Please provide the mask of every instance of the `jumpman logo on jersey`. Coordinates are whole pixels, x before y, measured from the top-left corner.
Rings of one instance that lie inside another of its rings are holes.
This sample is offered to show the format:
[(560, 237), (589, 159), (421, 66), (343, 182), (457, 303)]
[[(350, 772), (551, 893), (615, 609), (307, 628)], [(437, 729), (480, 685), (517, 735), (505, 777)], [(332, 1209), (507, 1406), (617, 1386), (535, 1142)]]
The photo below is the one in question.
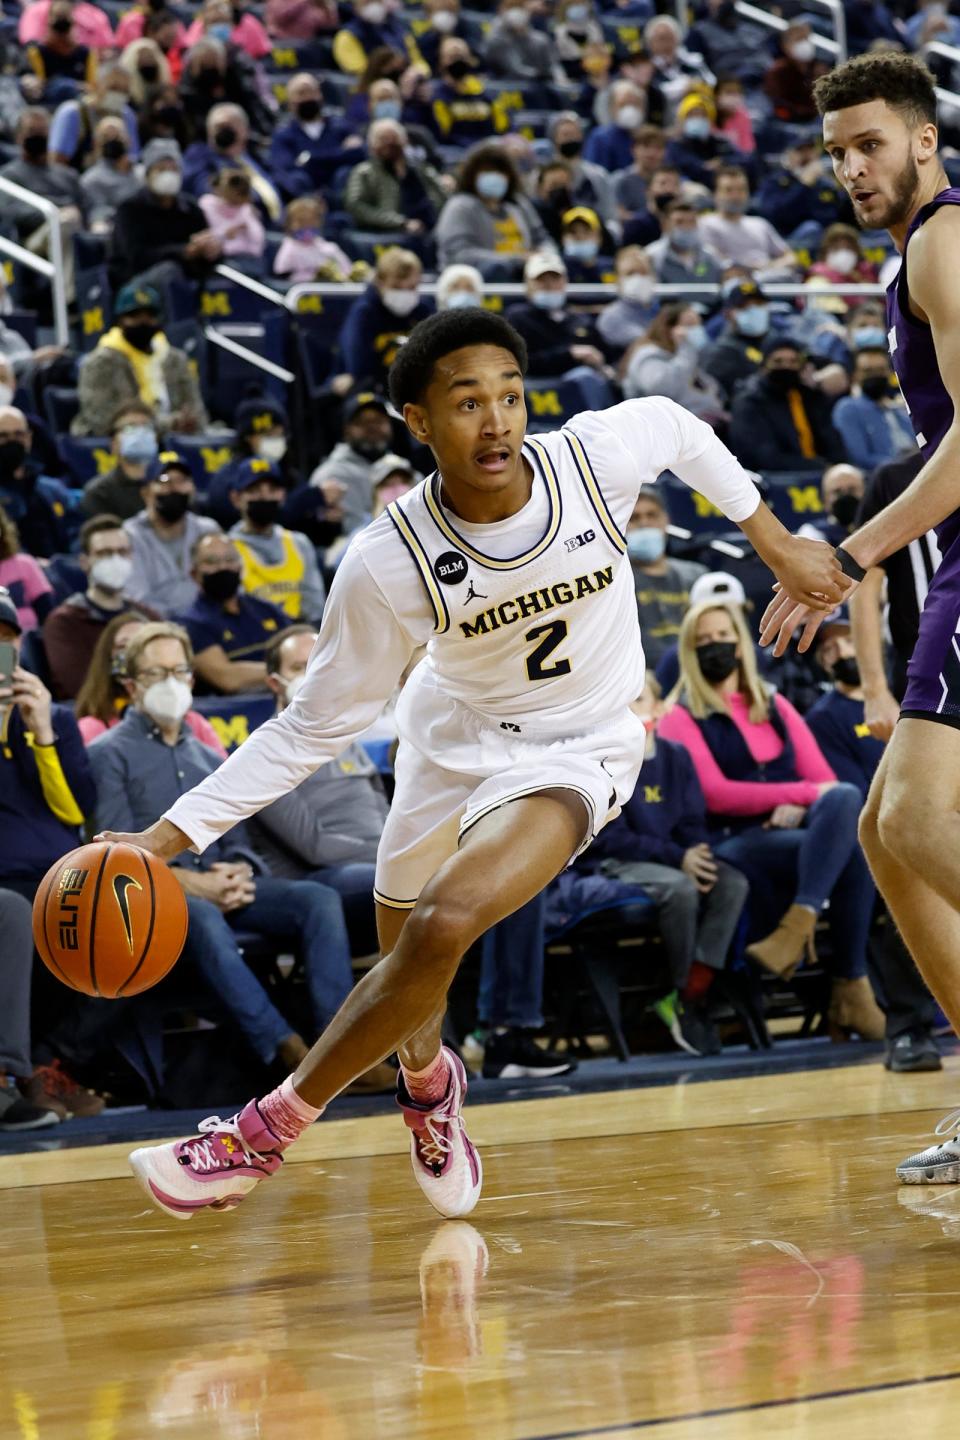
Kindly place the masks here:
[(465, 596), (463, 603), (466, 604), (476, 599), (484, 599), (490, 597), (475, 590), (473, 579), (471, 578), (469, 582), (468, 591)]

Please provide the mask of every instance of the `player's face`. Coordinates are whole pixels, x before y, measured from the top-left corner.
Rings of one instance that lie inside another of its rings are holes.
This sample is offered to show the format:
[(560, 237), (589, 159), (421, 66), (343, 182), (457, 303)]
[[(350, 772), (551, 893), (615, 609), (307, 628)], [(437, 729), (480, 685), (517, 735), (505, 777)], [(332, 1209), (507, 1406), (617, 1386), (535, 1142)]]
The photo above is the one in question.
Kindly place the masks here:
[(823, 118), (824, 148), (831, 159), (835, 176), (850, 196), (858, 223), (865, 229), (890, 228), (902, 224), (910, 218), (916, 205), (920, 182), (920, 164), (935, 156), (937, 132), (935, 126), (910, 127), (898, 112), (881, 99), (827, 113)]
[(432, 449), (445, 484), (458, 483), (488, 495), (505, 490), (520, 477), (522, 464), (521, 447), (527, 426), (523, 382), (515, 357), (507, 350), (495, 345), (475, 345), (456, 350), (438, 361), (421, 405), (407, 405), (403, 415), (414, 436)]

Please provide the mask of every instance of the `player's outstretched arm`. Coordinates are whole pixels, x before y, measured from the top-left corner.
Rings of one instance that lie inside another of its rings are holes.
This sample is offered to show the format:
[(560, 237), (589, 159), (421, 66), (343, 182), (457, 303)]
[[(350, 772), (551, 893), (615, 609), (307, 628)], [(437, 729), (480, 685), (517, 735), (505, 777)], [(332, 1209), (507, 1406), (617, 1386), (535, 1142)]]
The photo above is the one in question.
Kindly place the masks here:
[(294, 701), (250, 736), (217, 770), (178, 800), (153, 826), (136, 834), (105, 833), (97, 838), (127, 841), (168, 860), (190, 847), (200, 852), (214, 840), (300, 784), (322, 764), (334, 758), (368, 729), (390, 698), (418, 643), (397, 619), (354, 544), (344, 558), (329, 597), (320, 634), (309, 663), (306, 680)]

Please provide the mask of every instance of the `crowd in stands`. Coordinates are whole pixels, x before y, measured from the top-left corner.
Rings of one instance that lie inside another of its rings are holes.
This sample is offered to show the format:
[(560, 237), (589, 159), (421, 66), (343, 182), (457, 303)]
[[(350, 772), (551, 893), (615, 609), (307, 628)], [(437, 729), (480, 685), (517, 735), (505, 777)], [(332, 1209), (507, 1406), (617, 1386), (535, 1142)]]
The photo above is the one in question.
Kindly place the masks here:
[[(502, 0), (470, 8), (457, 0), (204, 0), (200, 3), (34, 0), (5, 12), (0, 80), (0, 181), (0, 234), (46, 260), (60, 253), (72, 344), (56, 343), (49, 284), (14, 259), (0, 283), (0, 658), (0, 928), (0, 1131), (97, 1112), (117, 1053), (153, 1099), (166, 1093), (158, 997), (107, 1005), (69, 995), (33, 969), (28, 908), (41, 875), (83, 832), (143, 827), (218, 763), (238, 737), (230, 717), (257, 725), (296, 695), (335, 569), (351, 538), (430, 467), (386, 402), (386, 373), (412, 327), (439, 306), (502, 309), (529, 346), (532, 427), (636, 397), (667, 395), (708, 421), (756, 476), (767, 504), (833, 544), (902, 489), (917, 453), (887, 350), (880, 280), (896, 266), (886, 235), (860, 233), (820, 142), (812, 83), (828, 67), (829, 18), (779, 0), (766, 27), (725, 0), (696, 0), (686, 30), (655, 0)], [(822, 1008), (833, 1038), (887, 1039), (892, 1069), (937, 1067), (932, 1005), (888, 921), (879, 961), (869, 947), (878, 905), (856, 836), (856, 815), (879, 756), (911, 641), (909, 622), (894, 621), (889, 668), (884, 660), (883, 587), (908, 584), (895, 562), (873, 587), (869, 659), (859, 671), (848, 614), (831, 616), (812, 655), (773, 662), (753, 645), (770, 578), (739, 533), (725, 534), (667, 479), (640, 496), (626, 537), (650, 674), (636, 705), (648, 729), (646, 765), (632, 802), (569, 873), (483, 940), (477, 1030), (461, 1039), (490, 1075), (563, 1073), (573, 1062), (532, 1040), (544, 1019), (544, 944), (589, 911), (620, 907), (622, 927), (659, 935), (661, 985), (650, 1010), (676, 1043), (697, 1055), (719, 1050), (718, 1002), (756, 1005), (763, 975), (785, 982), (821, 948), (829, 992)], [(368, 746), (354, 747), (251, 824), (177, 867), (191, 914), (186, 952), (171, 982), (182, 1010), (215, 1015), (262, 1066), (290, 1069), (351, 987), (354, 962), (375, 952), (371, 865), (390, 800), (389, 712)], [(843, 0), (851, 51), (910, 50), (959, 30), (945, 7), (902, 0)], [(216, 321), (234, 308), (255, 338), (253, 363), (213, 364)], [(263, 945), (297, 953), (304, 993), (279, 986)], [(389, 1067), (376, 1067), (359, 1088), (390, 1085)], [(56, 206), (56, 224), (27, 200), (24, 190)]]

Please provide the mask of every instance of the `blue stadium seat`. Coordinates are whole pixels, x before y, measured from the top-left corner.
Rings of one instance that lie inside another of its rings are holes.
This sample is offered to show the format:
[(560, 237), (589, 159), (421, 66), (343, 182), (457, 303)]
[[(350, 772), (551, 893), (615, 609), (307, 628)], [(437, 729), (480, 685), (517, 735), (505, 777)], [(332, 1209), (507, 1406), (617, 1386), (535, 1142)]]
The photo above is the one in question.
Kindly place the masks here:
[(37, 316), (34, 311), (14, 310), (3, 316), (3, 321), (7, 327), (19, 333), (31, 347), (36, 348), (37, 342)]
[(189, 461), (198, 489), (205, 490), (211, 477), (232, 460), (234, 451), (235, 432), (226, 430), (197, 435), (170, 434), (165, 438), (169, 447), (178, 451)]
[(112, 297), (106, 265), (100, 265), (90, 269), (78, 270), (75, 277), (77, 304), (80, 322), (80, 350), (85, 353), (94, 349), (100, 338), (110, 327), (112, 319)]
[(60, 431), (57, 436), (57, 444), (62, 459), (69, 472), (74, 484), (81, 486), (96, 475), (106, 473), (114, 467), (111, 437), (76, 437)]
[(59, 436), (69, 433), (70, 425), (79, 410), (79, 394), (76, 389), (57, 386), (48, 386), (44, 388), (43, 399), (45, 417), (53, 434)]

